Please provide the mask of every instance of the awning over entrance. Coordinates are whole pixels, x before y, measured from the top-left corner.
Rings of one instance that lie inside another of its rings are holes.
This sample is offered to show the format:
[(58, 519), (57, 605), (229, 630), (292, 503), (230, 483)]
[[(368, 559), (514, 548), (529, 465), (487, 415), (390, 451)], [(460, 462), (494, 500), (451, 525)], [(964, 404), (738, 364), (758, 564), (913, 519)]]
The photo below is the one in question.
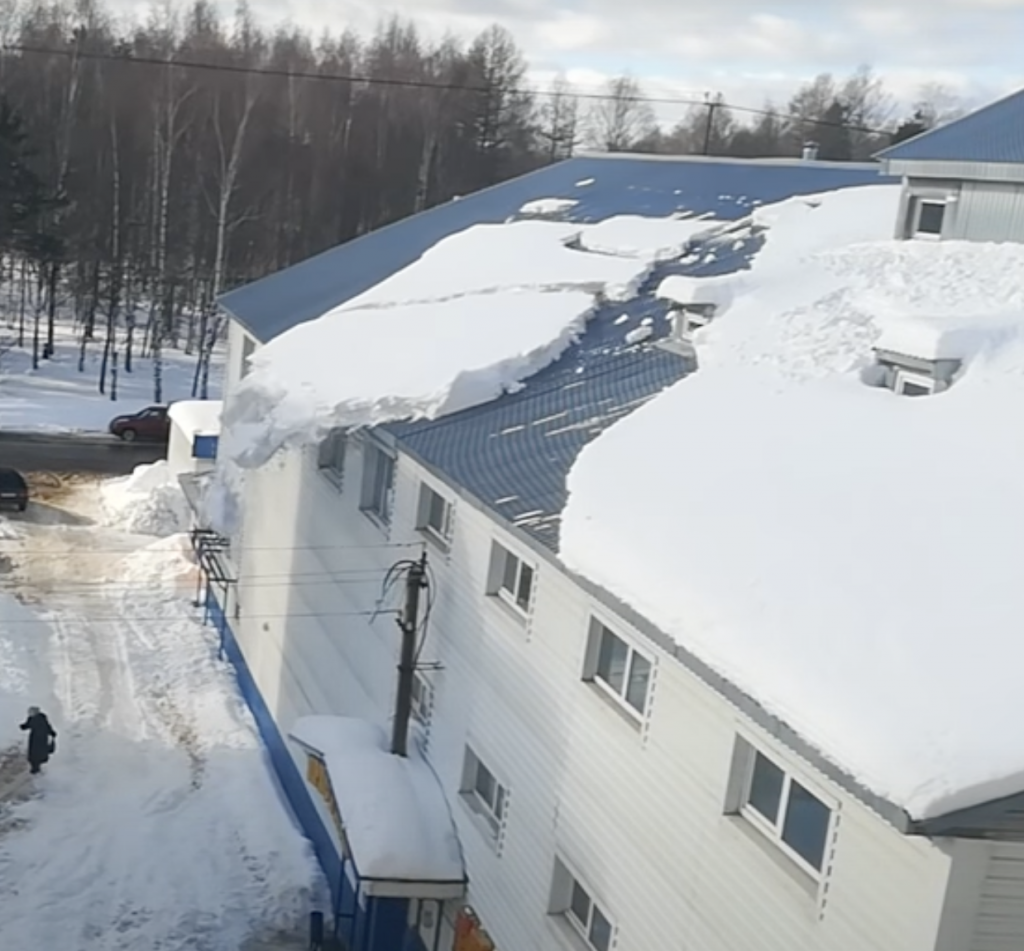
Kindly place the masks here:
[(367, 896), (448, 900), (463, 897), (467, 880), (459, 843), (446, 797), (429, 764), (413, 748), (407, 758), (391, 754), (385, 730), (364, 720), (326, 716), (311, 716), (298, 719), (288, 735), (306, 756), (306, 780), (327, 812), (343, 856), (357, 878), (360, 892)]

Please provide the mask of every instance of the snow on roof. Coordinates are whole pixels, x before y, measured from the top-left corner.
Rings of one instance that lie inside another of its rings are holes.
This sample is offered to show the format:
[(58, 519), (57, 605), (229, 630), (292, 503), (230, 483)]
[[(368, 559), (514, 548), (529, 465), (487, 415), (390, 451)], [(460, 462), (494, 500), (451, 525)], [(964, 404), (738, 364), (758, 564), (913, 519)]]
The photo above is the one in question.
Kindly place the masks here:
[(461, 851), (446, 797), (430, 767), (413, 748), (407, 758), (391, 754), (384, 730), (364, 720), (329, 716), (310, 716), (297, 719), (290, 733), (293, 739), (323, 756), (355, 865), (362, 878), (417, 883), (457, 883), (465, 880)]
[[(1018, 671), (1024, 666), (1024, 641), (1016, 634), (1024, 609), (1019, 553), (1024, 531), (1024, 443), (1018, 414), (1024, 402), (1024, 245), (887, 241), (899, 202), (897, 186), (872, 186), (784, 202), (757, 213), (767, 238), (750, 271), (736, 277), (735, 296), (696, 343), (700, 369), (600, 435), (584, 449), (570, 475), (560, 554), (568, 565), (617, 595), (789, 725), (867, 788), (918, 818), (929, 818), (1024, 790), (1024, 750), (1006, 730), (1024, 717)], [(865, 383), (874, 348), (908, 329), (965, 362), (948, 391), (914, 399)]]
[(219, 435), (223, 403), (219, 400), (182, 400), (171, 403), (168, 410), (168, 417), (189, 436), (202, 435)]
[(548, 215), (567, 211), (579, 204), (578, 200), (561, 198), (541, 198), (526, 202), (520, 209), (520, 213), (526, 215)]
[(621, 215), (586, 227), (581, 233), (581, 246), (588, 250), (620, 257), (638, 257), (654, 261), (670, 259), (681, 256), (691, 239), (723, 224), (708, 217), (674, 217), (654, 218), (635, 215)]
[[(490, 401), (555, 360), (583, 331), (598, 292), (612, 298), (629, 297), (650, 267), (651, 258), (620, 258), (568, 248), (564, 243), (589, 226), (540, 221), (475, 226), (439, 242), (417, 261), (339, 308), (282, 334), (253, 354), (250, 374), (239, 384), (225, 412), (221, 454), (243, 469), (260, 465), (282, 446), (300, 444), (320, 437), (329, 427), (371, 425), (404, 418), (434, 418)], [(218, 504), (220, 528), (228, 529), (230, 505)], [(675, 220), (681, 234), (692, 233), (693, 221)], [(606, 240), (615, 241), (614, 230), (606, 229)]]

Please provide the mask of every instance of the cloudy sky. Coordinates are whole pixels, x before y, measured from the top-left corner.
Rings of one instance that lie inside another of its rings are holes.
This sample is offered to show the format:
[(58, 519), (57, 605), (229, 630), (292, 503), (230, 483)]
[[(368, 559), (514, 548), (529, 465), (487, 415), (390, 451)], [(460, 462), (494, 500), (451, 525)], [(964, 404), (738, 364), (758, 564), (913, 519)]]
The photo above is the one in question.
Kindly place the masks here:
[(497, 21), (511, 30), (527, 54), (535, 80), (541, 84), (560, 67), (581, 87), (597, 89), (604, 77), (628, 71), (643, 81), (652, 96), (703, 94), (704, 90), (720, 91), (734, 104), (757, 107), (768, 96), (784, 100), (800, 82), (826, 70), (844, 75), (863, 63), (872, 64), (903, 103), (912, 102), (919, 84), (936, 81), (963, 93), (974, 104), (1024, 85), (1024, 0), (712, 0), (414, 0), (392, 5), (383, 0), (252, 0), (253, 9), (267, 23), (286, 21), (313, 28), (369, 30), (385, 14), (394, 11), (417, 20), (436, 35), (448, 30), (468, 36)]

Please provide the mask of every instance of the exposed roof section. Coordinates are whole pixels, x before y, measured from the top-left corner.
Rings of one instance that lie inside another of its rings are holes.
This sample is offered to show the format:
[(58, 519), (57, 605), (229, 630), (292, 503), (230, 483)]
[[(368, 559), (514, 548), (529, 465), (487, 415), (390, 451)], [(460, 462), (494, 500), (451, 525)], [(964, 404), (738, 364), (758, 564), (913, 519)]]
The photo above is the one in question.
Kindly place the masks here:
[(761, 161), (624, 155), (587, 155), (556, 164), (464, 198), (454, 200), (361, 237), (220, 297), (221, 306), (263, 344), (295, 325), (320, 316), (379, 283), (411, 263), (441, 239), (478, 223), (500, 223), (516, 215), (526, 202), (553, 197), (574, 199), (577, 203), (562, 216), (571, 221), (590, 222), (621, 214), (666, 216), (683, 209), (729, 219), (741, 217), (755, 202), (768, 203), (793, 195), (876, 181), (880, 170), (876, 164), (808, 163), (798, 160)]
[[(552, 551), (558, 551), (560, 518), (567, 500), (566, 477), (581, 449), (601, 432), (686, 374), (691, 367), (684, 358), (655, 345), (668, 332), (667, 303), (653, 295), (661, 280), (672, 272), (706, 277), (744, 268), (761, 243), (757, 236), (727, 235), (689, 260), (658, 265), (635, 298), (625, 303), (607, 303), (588, 323), (586, 334), (559, 359), (532, 377), (521, 390), (463, 412), (434, 420), (392, 424), (387, 427), (410, 451)], [(646, 214), (668, 214), (682, 205), (698, 214), (711, 212), (724, 219), (740, 219), (754, 205), (841, 187), (880, 182), (875, 166), (793, 165), (653, 162), (640, 162), (642, 174), (669, 168), (677, 177), (658, 190), (644, 179)], [(617, 214), (630, 199), (631, 185), (614, 188), (607, 204), (591, 198), (590, 213), (596, 218), (604, 206)], [(626, 336), (648, 320), (653, 333), (646, 341), (630, 344)], [(669, 183), (683, 185), (679, 193)], [(550, 197), (566, 194), (552, 190)]]
[(1024, 164), (1024, 88), (958, 120), (928, 131), (880, 152), (877, 157), (885, 161), (927, 161), (1005, 164)]

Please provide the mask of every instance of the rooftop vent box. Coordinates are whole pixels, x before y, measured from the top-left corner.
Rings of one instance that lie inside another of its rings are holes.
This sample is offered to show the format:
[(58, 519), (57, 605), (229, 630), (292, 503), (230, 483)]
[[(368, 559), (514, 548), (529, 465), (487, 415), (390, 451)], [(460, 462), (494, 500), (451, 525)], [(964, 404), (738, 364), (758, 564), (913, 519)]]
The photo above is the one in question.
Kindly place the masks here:
[(928, 359), (875, 347), (875, 362), (866, 376), (867, 382), (890, 389), (898, 395), (911, 396), (924, 396), (942, 392), (950, 387), (961, 365), (961, 361), (957, 359)]

